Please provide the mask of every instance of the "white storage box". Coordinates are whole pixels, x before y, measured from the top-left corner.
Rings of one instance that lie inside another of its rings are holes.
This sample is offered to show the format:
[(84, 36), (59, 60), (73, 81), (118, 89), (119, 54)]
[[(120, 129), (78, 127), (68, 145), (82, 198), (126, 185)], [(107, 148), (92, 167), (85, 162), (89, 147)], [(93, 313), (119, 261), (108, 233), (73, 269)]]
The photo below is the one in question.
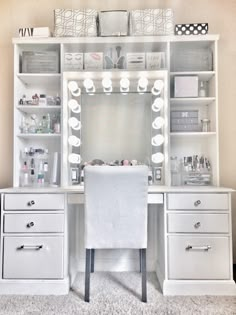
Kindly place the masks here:
[(69, 53), (69, 52), (64, 54), (64, 66), (65, 70), (74, 71), (78, 70), (82, 70), (83, 68), (83, 53)]
[(148, 52), (150, 53), (146, 53), (146, 69), (150, 70), (163, 69), (165, 68), (165, 53), (163, 52)]
[(59, 53), (55, 51), (23, 51), (22, 54), (22, 73), (59, 73)]
[(127, 53), (127, 69), (130, 70), (135, 69), (144, 70), (145, 68), (145, 53)]
[(98, 14), (96, 10), (90, 9), (79, 9), (81, 10), (73, 9), (55, 9), (54, 12), (54, 37), (72, 37), (97, 36), (97, 22)]
[(47, 27), (37, 27), (33, 28), (20, 28), (19, 31), (19, 37), (35, 37), (39, 38), (50, 37), (51, 35), (50, 29)]
[(103, 53), (101, 52), (92, 52), (90, 53), (85, 53), (84, 56), (84, 69), (87, 70), (99, 70), (103, 69)]
[(176, 76), (174, 79), (174, 97), (178, 98), (179, 97), (198, 97), (198, 76)]
[(132, 10), (130, 14), (130, 36), (157, 35), (174, 35), (174, 28), (173, 13), (172, 9), (145, 9), (143, 10)]
[(128, 35), (128, 12), (125, 10), (113, 10), (111, 11), (101, 11), (99, 14), (99, 32), (100, 36), (124, 36)]

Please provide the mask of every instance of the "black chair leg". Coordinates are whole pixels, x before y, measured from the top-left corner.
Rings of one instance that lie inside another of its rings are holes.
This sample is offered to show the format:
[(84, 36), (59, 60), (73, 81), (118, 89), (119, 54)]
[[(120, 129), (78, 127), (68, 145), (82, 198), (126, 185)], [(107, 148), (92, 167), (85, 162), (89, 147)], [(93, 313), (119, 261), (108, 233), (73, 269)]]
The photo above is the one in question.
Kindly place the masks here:
[(142, 249), (139, 249), (139, 266), (140, 264), (139, 270), (141, 274), (142, 268)]
[(142, 275), (142, 297), (141, 301), (146, 303), (147, 301), (147, 282), (146, 265), (146, 249), (141, 249), (141, 265), (142, 271), (141, 269)]
[(91, 273), (94, 273), (94, 265), (95, 253), (95, 249), (91, 249)]
[(85, 302), (89, 302), (90, 298), (90, 279), (91, 263), (91, 249), (86, 249), (86, 254), (85, 271), (85, 294), (84, 298)]

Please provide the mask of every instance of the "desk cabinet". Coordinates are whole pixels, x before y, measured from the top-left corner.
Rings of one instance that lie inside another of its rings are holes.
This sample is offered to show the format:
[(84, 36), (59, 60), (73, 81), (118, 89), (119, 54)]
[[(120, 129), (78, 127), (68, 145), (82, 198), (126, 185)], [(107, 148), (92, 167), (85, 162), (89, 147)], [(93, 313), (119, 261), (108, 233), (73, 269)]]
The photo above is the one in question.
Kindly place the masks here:
[(7, 194), (3, 195), (2, 218), (2, 238), (1, 243), (3, 244), (2, 257), (3, 267), (2, 271), (3, 279), (64, 279), (64, 256), (65, 208), (65, 198), (64, 194), (43, 194), (17, 193), (15, 194)]

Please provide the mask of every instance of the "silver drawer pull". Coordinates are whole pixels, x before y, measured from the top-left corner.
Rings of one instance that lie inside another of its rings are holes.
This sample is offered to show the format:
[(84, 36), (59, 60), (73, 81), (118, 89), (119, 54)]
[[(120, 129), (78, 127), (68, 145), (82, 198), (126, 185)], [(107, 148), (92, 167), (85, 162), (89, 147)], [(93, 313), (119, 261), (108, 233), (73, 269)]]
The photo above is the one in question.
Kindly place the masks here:
[(35, 205), (35, 201), (33, 200), (30, 201), (26, 204), (29, 206)]
[(43, 245), (21, 245), (21, 246), (17, 248), (20, 250), (39, 250), (43, 248)]
[(196, 229), (200, 227), (201, 225), (201, 223), (200, 222), (196, 222), (194, 225), (194, 226)]
[(34, 222), (30, 222), (29, 223), (28, 222), (26, 226), (28, 227), (26, 228), (30, 228), (34, 226)]
[(200, 246), (194, 246), (188, 245), (186, 248), (186, 250), (202, 250), (207, 251), (211, 249), (211, 246), (210, 245)]
[(194, 202), (194, 206), (197, 206), (201, 204), (201, 202), (202, 201), (198, 200)]

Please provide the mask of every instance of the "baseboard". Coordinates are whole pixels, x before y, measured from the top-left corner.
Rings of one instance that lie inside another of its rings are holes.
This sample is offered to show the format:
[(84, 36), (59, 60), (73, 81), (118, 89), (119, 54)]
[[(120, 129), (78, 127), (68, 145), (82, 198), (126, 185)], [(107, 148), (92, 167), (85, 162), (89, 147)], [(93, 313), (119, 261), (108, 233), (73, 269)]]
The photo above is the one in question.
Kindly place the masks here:
[(21, 280), (23, 279), (17, 280), (8, 280), (6, 279), (0, 280), (0, 295), (16, 294), (17, 295), (65, 295), (69, 293), (70, 286), (69, 279), (70, 278), (64, 278), (66, 279), (58, 280), (26, 280), (28, 279)]
[(236, 296), (236, 283), (232, 280), (165, 280), (163, 284), (163, 295), (221, 295), (228, 296), (226, 295)]

